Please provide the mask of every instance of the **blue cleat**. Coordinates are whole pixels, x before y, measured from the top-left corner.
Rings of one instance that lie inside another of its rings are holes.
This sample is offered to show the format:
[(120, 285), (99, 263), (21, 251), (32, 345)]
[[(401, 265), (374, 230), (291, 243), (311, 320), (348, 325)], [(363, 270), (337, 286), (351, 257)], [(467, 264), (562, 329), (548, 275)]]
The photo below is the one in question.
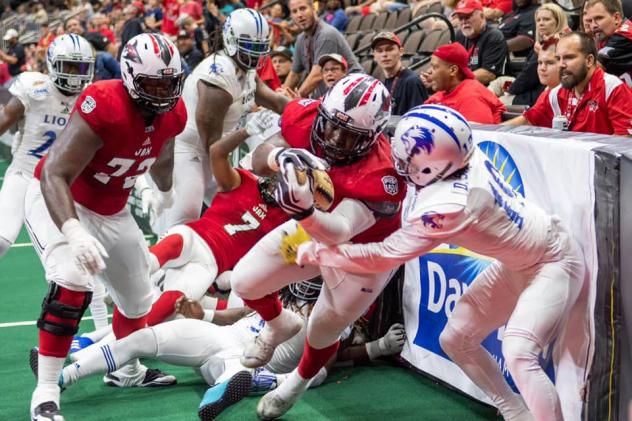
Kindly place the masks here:
[(86, 348), (94, 343), (92, 340), (86, 337), (80, 336), (74, 336), (72, 341), (71, 346), (69, 353), (71, 354)]
[(204, 421), (213, 420), (225, 409), (241, 400), (248, 395), (252, 380), (252, 376), (249, 371), (244, 370), (237, 373), (229, 379), (210, 388), (206, 392), (200, 404), (198, 412), (200, 420)]

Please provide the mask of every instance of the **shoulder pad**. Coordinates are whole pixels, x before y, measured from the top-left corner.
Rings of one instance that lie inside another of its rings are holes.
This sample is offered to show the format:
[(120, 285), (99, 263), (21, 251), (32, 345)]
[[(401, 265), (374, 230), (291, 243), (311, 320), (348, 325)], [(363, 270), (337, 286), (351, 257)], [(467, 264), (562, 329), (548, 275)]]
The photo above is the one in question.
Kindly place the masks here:
[(236, 71), (235, 65), (231, 59), (221, 54), (213, 54), (198, 65), (199, 71), (199, 79), (212, 85), (227, 91), (234, 98), (238, 97), (240, 93), (240, 86)]
[(453, 180), (443, 180), (433, 184), (421, 190), (418, 194), (416, 202), (407, 217), (407, 222), (413, 225), (417, 225), (428, 235), (438, 235), (450, 233), (461, 226), (466, 220), (466, 208), (469, 187), (467, 183), (467, 178), (463, 177), (462, 178)]
[(408, 222), (422, 232), (424, 236), (431, 237), (444, 237), (452, 234), (462, 229), (468, 221), (468, 216), (467, 212), (463, 206), (451, 204), (447, 204), (429, 208), (425, 208), (417, 210), (409, 215)]
[(52, 89), (54, 89), (52, 82), (48, 76), (38, 72), (24, 72), (18, 76), (18, 80), (14, 81), (15, 89), (13, 90), (20, 90), (22, 95), (27, 96), (33, 100), (40, 101), (49, 97), (52, 93)]

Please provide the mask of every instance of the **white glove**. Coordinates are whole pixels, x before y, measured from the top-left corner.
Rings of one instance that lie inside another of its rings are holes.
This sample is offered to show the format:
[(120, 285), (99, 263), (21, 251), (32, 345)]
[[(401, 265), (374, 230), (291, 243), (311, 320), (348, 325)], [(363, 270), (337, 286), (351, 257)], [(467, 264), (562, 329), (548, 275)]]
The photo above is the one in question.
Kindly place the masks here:
[(294, 167), (291, 163), (287, 165), (288, 170), (278, 178), (277, 187), (275, 191), (275, 198), (280, 207), (293, 219), (300, 220), (312, 215), (314, 211), (313, 184), (311, 177), (307, 177), (308, 180), (302, 185), (298, 183)]
[(11, 149), (11, 156), (15, 155), (19, 148), (21, 144), (22, 138), (20, 131), (16, 131), (13, 136), (12, 138)]
[(253, 136), (262, 133), (274, 125), (278, 120), (278, 115), (273, 112), (269, 110), (263, 110), (253, 114), (246, 124), (245, 129), (249, 136)]
[(274, 159), (278, 167), (282, 174), (288, 171), (290, 166), (298, 170), (317, 169), (326, 171), (329, 170), (329, 166), (327, 162), (304, 149), (296, 148), (279, 148), (275, 155)]
[(406, 338), (405, 330), (403, 324), (396, 323), (392, 325), (384, 336), (375, 341), (366, 343), (367, 354), (371, 360), (381, 357), (400, 353), (403, 348)]
[(156, 219), (161, 216), (163, 212), (173, 206), (175, 195), (173, 189), (166, 192), (150, 188), (146, 188), (141, 191), (141, 210), (144, 215), (150, 217), (150, 225), (153, 225)]
[(105, 249), (101, 243), (89, 233), (84, 228), (77, 219), (72, 218), (65, 221), (61, 229), (71, 249), (75, 263), (81, 270), (93, 275), (98, 274), (104, 270), (106, 266), (103, 258), (109, 257)]

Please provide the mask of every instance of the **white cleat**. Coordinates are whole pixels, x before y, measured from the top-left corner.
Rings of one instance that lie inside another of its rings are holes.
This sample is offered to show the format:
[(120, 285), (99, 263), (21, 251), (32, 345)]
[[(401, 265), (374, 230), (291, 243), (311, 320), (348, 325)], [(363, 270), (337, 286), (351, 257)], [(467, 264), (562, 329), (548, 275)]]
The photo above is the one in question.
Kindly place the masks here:
[[(279, 396), (277, 390), (269, 392), (261, 398), (257, 406), (257, 416), (262, 420), (272, 420), (280, 417), (290, 410), (294, 404), (296, 400), (288, 401)], [(297, 400), (300, 395), (296, 395)]]
[[(240, 363), (245, 367), (250, 368), (256, 368), (264, 366), (272, 359), (276, 346), (288, 340), (297, 334), (303, 328), (303, 319), (294, 313), (289, 312), (291, 319), (288, 324), (291, 324), (283, 329), (285, 330), (281, 332), (278, 331), (274, 332), (275, 338), (275, 342), (273, 343), (266, 341), (261, 334), (259, 335), (245, 347), (244, 352), (240, 359)], [(270, 329), (269, 325), (263, 329)]]
[(31, 421), (65, 421), (65, 418), (61, 415), (58, 404), (52, 401), (48, 401), (42, 403), (38, 405), (32, 410), (31, 415)]

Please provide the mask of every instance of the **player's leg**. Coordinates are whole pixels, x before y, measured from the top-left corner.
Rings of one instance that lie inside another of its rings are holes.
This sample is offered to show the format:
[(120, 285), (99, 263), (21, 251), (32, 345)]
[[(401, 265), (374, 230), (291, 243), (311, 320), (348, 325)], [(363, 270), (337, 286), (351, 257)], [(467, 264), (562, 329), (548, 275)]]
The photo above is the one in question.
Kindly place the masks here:
[(58, 379), (74, 335), (78, 329), (79, 322), (90, 302), (94, 278), (78, 268), (68, 257), (71, 253), (69, 246), (49, 215), (37, 180), (32, 180), (26, 195), (25, 221), (32, 241), (40, 256), (49, 284), (48, 292), (42, 304), (42, 311), (37, 323), (39, 331), (39, 349), (37, 359), (37, 385), (33, 393), (31, 403), (31, 417), (35, 420), (52, 419), (59, 411), (59, 393)]
[(310, 385), (313, 379), (325, 365), (335, 354), (339, 345), (339, 337), (341, 332), (361, 316), (377, 298), (394, 272), (369, 275), (356, 275), (329, 268), (322, 268), (323, 284), (320, 294), (310, 316), (304, 348), (298, 367), (290, 375), (277, 389), (265, 395), (258, 404), (257, 411), (260, 418), (268, 419), (279, 417), (288, 411)]
[(455, 364), (459, 366), (477, 386), (483, 390), (497, 407), (505, 419), (512, 420), (529, 419), (527, 412), (524, 403), (511, 389), (505, 380), (495, 360), (480, 344), (492, 331), (506, 323), (514, 308), (522, 286), (512, 284), (512, 274), (499, 263), (494, 262), (472, 282), (471, 286), (458, 302), (439, 338), (442, 348)]
[(19, 170), (10, 165), (5, 174), (0, 191), (0, 214), (3, 216), (0, 219), (0, 260), (6, 254), (10, 247), (15, 241), (19, 233), (23, 223), (24, 217), (24, 207), (26, 191), (29, 185), (31, 177), (21, 174), (23, 173)]
[(539, 362), (539, 356), (543, 350), (559, 333), (564, 326), (570, 311), (581, 290), (585, 269), (582, 256), (577, 246), (571, 242), (561, 249), (566, 250), (564, 258), (557, 262), (544, 264), (537, 272), (520, 297), (505, 330), (503, 341), (503, 351), (510, 373), (535, 419), (547, 421), (559, 420), (563, 419), (560, 401), (554, 385), (545, 373)]
[[(166, 270), (163, 285), (163, 291), (159, 297), (153, 304), (151, 311), (148, 317), (148, 324), (152, 326), (165, 320), (173, 315), (176, 301), (184, 296), (194, 300), (200, 300), (212, 284), (217, 275), (217, 265), (214, 257), (209, 248), (200, 236), (187, 226), (181, 225), (169, 230), (166, 237), (150, 249), (151, 256), (156, 256), (158, 261), (165, 262), (160, 266)], [(170, 252), (171, 259), (164, 260)], [(182, 244), (182, 246), (174, 247), (176, 243)]]
[[(118, 340), (125, 337), (131, 333), (146, 326), (148, 314), (151, 308), (152, 300), (152, 292), (149, 277), (149, 255), (143, 235), (129, 212), (126, 208), (118, 214), (108, 217), (100, 217), (100, 231), (97, 237), (108, 251), (109, 258), (105, 259), (106, 269), (101, 275), (115, 305), (112, 323), (113, 332)], [(119, 369), (116, 373), (109, 373), (104, 380), (108, 385), (121, 387), (136, 386), (163, 386), (175, 383), (175, 377), (163, 373), (157, 370), (141, 366), (137, 359)]]
[(244, 303), (258, 312), (262, 319), (266, 321), (266, 325), (254, 342), (246, 347), (242, 360), (242, 364), (247, 367), (253, 368), (265, 365), (271, 358), (277, 345), (291, 337), (299, 331), (302, 325), (301, 318), (289, 310), (284, 310), (278, 297), (277, 291), (288, 284), (309, 279), (319, 275), (319, 269), (311, 266), (301, 267), (285, 263), (280, 254), (279, 249), (283, 236), (296, 230), (296, 221), (290, 221), (276, 228), (261, 239), (236, 265), (231, 276), (231, 285), (234, 292), (243, 299)]

